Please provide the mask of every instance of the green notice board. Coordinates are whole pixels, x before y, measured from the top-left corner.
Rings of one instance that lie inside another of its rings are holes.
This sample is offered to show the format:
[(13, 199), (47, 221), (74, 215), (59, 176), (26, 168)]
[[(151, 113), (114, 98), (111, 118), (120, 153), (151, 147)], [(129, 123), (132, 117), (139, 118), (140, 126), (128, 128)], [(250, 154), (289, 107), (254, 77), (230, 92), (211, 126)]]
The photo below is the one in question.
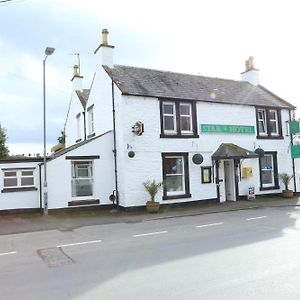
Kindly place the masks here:
[(300, 129), (299, 122), (294, 120), (295, 121), (291, 121), (290, 124), (290, 134), (295, 134), (300, 132)]
[(201, 124), (201, 132), (204, 133), (215, 133), (234, 134), (253, 134), (255, 133), (255, 129), (254, 126), (235, 125), (231, 125), (211, 124)]
[(300, 145), (292, 145), (291, 148), (291, 157), (294, 158), (300, 158)]

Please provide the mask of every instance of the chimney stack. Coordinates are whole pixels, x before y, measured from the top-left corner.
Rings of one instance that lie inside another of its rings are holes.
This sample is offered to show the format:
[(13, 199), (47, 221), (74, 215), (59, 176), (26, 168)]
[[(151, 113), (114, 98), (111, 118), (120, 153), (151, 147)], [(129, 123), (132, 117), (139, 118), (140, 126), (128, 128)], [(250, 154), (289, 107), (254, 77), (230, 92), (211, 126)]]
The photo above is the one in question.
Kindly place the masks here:
[(102, 29), (102, 38), (101, 43), (98, 47), (94, 52), (95, 55), (96, 53), (98, 57), (99, 55), (100, 61), (100, 66), (105, 65), (111, 68), (113, 68), (113, 52), (114, 46), (110, 45), (109, 46), (108, 39), (109, 31), (105, 28), (106, 29)]
[(245, 62), (245, 66), (246, 70), (245, 71), (241, 73), (242, 79), (244, 81), (246, 81), (250, 83), (255, 86), (257, 86), (259, 83), (259, 69), (256, 69), (254, 66), (254, 58), (255, 57), (251, 56)]
[(83, 87), (82, 86), (83, 76), (80, 75), (80, 69), (78, 65), (74, 65), (73, 68), (73, 78), (71, 80), (73, 83), (73, 88), (75, 91), (77, 90), (81, 91)]
[(108, 46), (108, 35), (109, 33), (107, 29), (102, 29), (102, 45), (104, 46)]

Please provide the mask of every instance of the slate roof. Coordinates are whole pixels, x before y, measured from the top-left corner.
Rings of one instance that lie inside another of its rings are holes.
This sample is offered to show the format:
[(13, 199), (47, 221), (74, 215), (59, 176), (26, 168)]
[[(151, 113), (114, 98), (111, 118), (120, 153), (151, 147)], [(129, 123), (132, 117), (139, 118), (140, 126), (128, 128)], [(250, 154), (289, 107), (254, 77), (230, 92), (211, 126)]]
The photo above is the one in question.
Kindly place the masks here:
[(250, 158), (257, 158), (260, 156), (254, 152), (238, 146), (232, 143), (222, 143), (218, 148), (212, 155), (212, 159), (216, 160), (219, 159), (224, 159), (229, 158), (233, 159)]
[(223, 79), (194, 75), (141, 68), (118, 65), (114, 65), (114, 69), (103, 65), (103, 67), (119, 88), (124, 95), (146, 96), (159, 98), (180, 99), (221, 103), (247, 105), (264, 106), (286, 108), (293, 109), (296, 107), (272, 93), (262, 86), (254, 86), (248, 82)]
[(83, 89), (82, 91), (76, 90), (76, 93), (84, 109), (86, 108), (86, 105), (89, 97), (90, 91), (90, 89)]

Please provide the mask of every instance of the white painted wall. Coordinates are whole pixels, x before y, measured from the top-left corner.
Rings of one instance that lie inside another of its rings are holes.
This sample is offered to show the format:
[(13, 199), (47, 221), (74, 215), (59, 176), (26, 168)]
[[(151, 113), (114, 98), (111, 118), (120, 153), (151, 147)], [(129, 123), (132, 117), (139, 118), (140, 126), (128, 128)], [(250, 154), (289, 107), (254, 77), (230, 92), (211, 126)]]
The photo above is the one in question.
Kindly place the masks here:
[(84, 110), (78, 97), (75, 91), (73, 91), (71, 97), (70, 108), (66, 125), (66, 147), (76, 144), (77, 136), (77, 121), (76, 117), (78, 113), (81, 113), (81, 126), (82, 138), (83, 140), (84, 126), (84, 119), (82, 113)]
[(71, 160), (66, 160), (65, 156), (87, 156), (100, 155), (100, 158), (94, 160), (94, 195), (93, 199), (100, 199), (100, 204), (111, 204), (109, 197), (114, 188), (114, 177), (112, 143), (113, 134), (110, 132), (92, 140), (81, 146), (71, 151), (69, 151), (47, 163), (48, 191), (48, 197), (49, 209), (68, 207), (68, 201), (72, 201), (71, 184)]
[[(39, 187), (40, 183), (39, 176), (39, 162), (8, 162), (2, 163), (0, 160), (0, 169), (1, 167), (0, 174), (0, 210), (15, 209), (36, 208), (40, 208)], [(34, 183), (37, 190), (31, 191), (25, 191), (7, 192), (3, 192), (3, 169), (11, 169), (30, 168), (34, 168)]]
[[(212, 166), (211, 156), (221, 143), (233, 143), (244, 148), (254, 151), (259, 146), (266, 151), (277, 151), (279, 173), (285, 172), (292, 173), (292, 162), (288, 153), (290, 136), (284, 136), (284, 140), (256, 140), (256, 134), (206, 134), (200, 132), (200, 124), (250, 125), (256, 127), (255, 107), (243, 105), (229, 105), (213, 103), (197, 103), (197, 117), (199, 138), (191, 139), (160, 139), (160, 122), (159, 101), (155, 98), (149, 98), (129, 96), (117, 96), (122, 98), (122, 104), (117, 111), (117, 132), (119, 167), (120, 204), (126, 206), (142, 206), (148, 200), (148, 196), (142, 184), (145, 180), (153, 180), (162, 181), (162, 152), (189, 152), (190, 190), (192, 198), (169, 200), (162, 200), (162, 191), (158, 194), (157, 198), (162, 203), (173, 203), (215, 198), (217, 197), (215, 184), (201, 184), (201, 166)], [(277, 193), (281, 190), (259, 191), (259, 166), (258, 159), (250, 159), (242, 161), (242, 166), (253, 166), (255, 175), (250, 179), (242, 179), (239, 183), (239, 195), (247, 195), (249, 186), (256, 185), (256, 194)], [(131, 128), (136, 121), (142, 121), (145, 126), (145, 133), (141, 136), (136, 136), (131, 132)], [(204, 161), (200, 167), (191, 162), (192, 155), (199, 152), (204, 156)], [(288, 118), (288, 110), (282, 110), (282, 124), (283, 134), (285, 131), (285, 122)], [(135, 152), (135, 158), (129, 158), (127, 154), (130, 149)]]

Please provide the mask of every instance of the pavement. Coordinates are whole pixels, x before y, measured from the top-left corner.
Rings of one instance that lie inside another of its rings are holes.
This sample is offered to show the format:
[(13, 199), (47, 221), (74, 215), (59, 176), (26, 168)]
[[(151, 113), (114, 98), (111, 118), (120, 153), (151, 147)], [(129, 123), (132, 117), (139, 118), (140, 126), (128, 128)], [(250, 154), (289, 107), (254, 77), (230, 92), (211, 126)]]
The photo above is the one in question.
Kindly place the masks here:
[(163, 205), (158, 213), (154, 214), (147, 213), (146, 209), (133, 211), (100, 209), (88, 210), (66, 210), (51, 212), (46, 216), (39, 213), (20, 213), (4, 215), (0, 215), (0, 235), (4, 235), (47, 230), (71, 231), (74, 229), (86, 226), (101, 225), (117, 223), (135, 223), (163, 219), (198, 215), (248, 209), (256, 209), (266, 207), (293, 207), (300, 206), (300, 196), (291, 198), (273, 197), (266, 197), (249, 200), (241, 200), (234, 202), (227, 202), (223, 203), (213, 202), (196, 203), (187, 205)]

